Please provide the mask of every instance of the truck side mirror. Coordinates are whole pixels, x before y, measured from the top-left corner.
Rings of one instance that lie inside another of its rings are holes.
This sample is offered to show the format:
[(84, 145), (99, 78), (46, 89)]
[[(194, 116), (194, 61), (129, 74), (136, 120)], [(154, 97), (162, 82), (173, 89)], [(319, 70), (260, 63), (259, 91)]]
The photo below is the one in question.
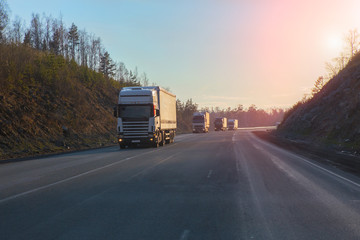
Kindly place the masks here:
[(156, 109), (156, 116), (160, 116), (160, 110), (158, 109)]
[(115, 116), (117, 119), (118, 115), (118, 110), (117, 112), (118, 109), (116, 105), (113, 109), (114, 113), (113, 111), (114, 118)]

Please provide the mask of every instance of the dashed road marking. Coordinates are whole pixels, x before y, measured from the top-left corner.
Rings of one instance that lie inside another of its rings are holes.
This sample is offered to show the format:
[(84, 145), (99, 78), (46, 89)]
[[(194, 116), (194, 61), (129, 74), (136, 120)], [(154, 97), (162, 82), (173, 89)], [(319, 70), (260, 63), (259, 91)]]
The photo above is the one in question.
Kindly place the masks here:
[(187, 240), (189, 236), (190, 230), (186, 229), (187, 230), (184, 230), (179, 240)]
[(148, 152), (143, 153), (130, 157), (128, 157), (119, 161), (110, 164), (94, 169), (84, 172), (62, 180), (57, 181), (53, 183), (49, 184), (39, 187), (11, 196), (7, 197), (3, 199), (0, 199), (0, 204), (26, 195), (42, 190), (67, 182), (95, 172), (99, 171), (112, 166), (123, 163), (131, 159), (150, 153), (155, 151), (157, 150), (153, 150)]

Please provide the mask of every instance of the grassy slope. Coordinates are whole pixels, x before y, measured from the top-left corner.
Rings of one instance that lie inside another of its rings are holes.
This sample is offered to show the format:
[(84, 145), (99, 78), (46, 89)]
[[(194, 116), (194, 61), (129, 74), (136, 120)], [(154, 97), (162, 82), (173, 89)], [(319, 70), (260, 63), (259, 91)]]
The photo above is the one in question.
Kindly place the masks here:
[(57, 56), (47, 53), (36, 51), (27, 47), (11, 45), (0, 45), (0, 130), (0, 159), (46, 153), (101, 146), (113, 143), (115, 139), (115, 119), (112, 115), (112, 108), (116, 102), (120, 84), (113, 80), (104, 78), (104, 76), (85, 67), (78, 66), (74, 61), (67, 61), (61, 56)]

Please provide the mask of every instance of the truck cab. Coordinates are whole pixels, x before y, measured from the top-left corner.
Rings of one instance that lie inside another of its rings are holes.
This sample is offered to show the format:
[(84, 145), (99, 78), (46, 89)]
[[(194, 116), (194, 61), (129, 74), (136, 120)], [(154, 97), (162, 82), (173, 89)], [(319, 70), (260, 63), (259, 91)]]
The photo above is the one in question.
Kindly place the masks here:
[(217, 117), (214, 122), (215, 127), (215, 131), (226, 131), (227, 129), (227, 118), (223, 117)]
[(124, 148), (131, 145), (144, 144), (150, 145), (157, 147), (174, 141), (176, 126), (176, 96), (159, 87), (127, 87), (120, 90), (118, 104), (114, 110), (114, 115), (117, 119), (117, 126), (118, 140), (120, 148)]
[(192, 125), (193, 133), (205, 133), (209, 131), (210, 123), (210, 116), (208, 112), (196, 112), (193, 114)]
[(237, 130), (238, 128), (238, 120), (236, 119), (228, 119), (228, 130)]

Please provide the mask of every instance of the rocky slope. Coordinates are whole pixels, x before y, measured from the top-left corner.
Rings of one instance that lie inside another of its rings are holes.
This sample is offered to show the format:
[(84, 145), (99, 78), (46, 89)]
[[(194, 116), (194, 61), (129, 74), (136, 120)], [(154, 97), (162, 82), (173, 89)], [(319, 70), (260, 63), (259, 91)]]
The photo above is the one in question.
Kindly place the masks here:
[(332, 79), (311, 99), (303, 103), (300, 103), (293, 107), (286, 115), (277, 132), (280, 135), (295, 139), (302, 139), (314, 144), (318, 144), (347, 150), (353, 153), (360, 152), (360, 54), (357, 54), (339, 74)]

